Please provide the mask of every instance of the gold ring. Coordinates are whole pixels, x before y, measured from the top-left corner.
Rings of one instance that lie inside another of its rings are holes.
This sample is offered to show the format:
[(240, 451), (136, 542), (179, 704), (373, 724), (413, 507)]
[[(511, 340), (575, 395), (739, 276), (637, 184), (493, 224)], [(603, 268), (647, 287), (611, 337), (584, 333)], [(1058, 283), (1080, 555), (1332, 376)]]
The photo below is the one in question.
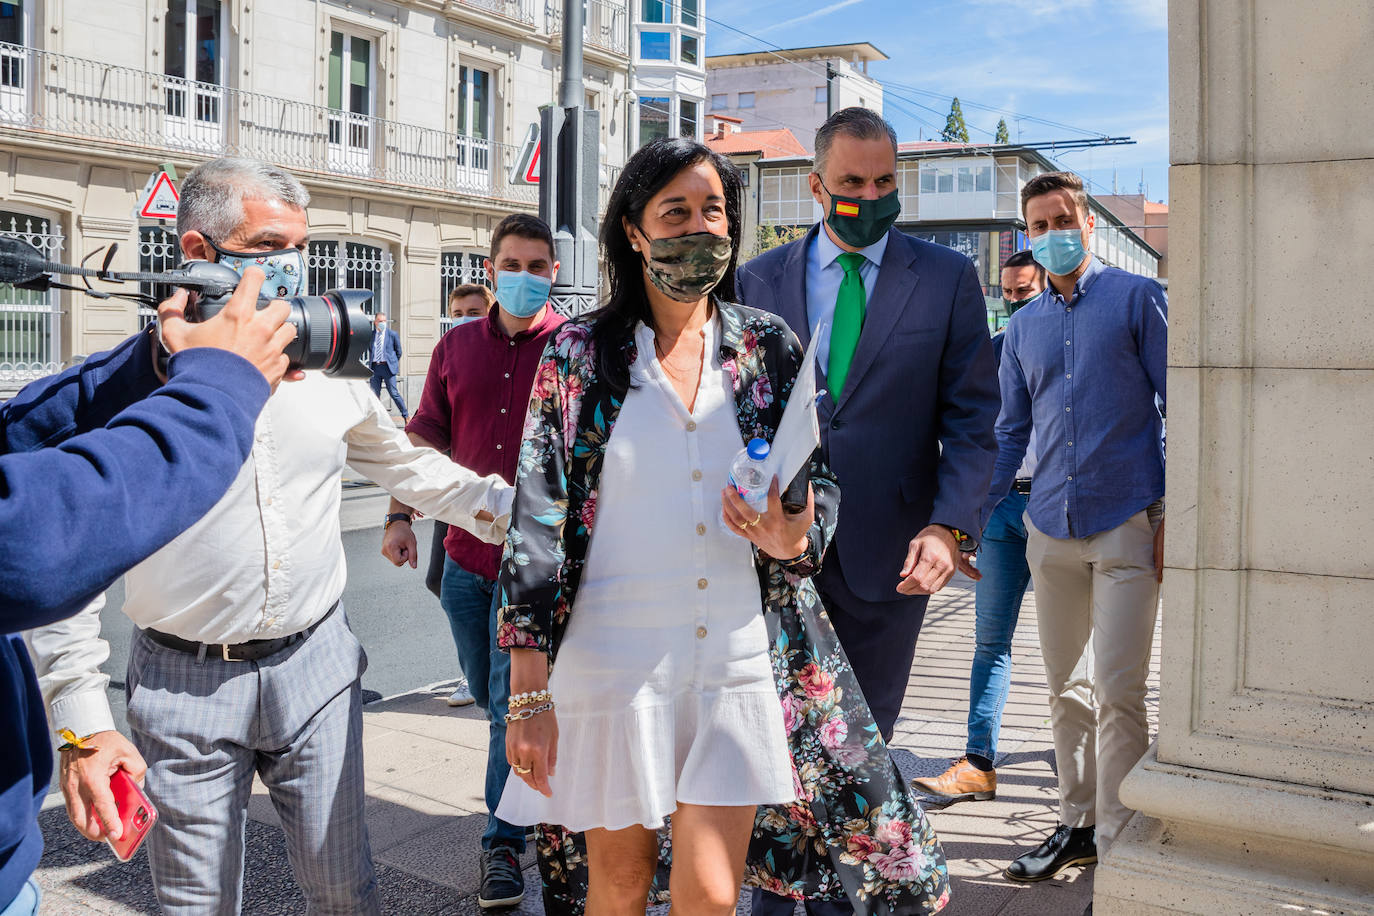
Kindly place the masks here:
[(755, 516), (757, 517), (752, 521), (746, 524), (750, 527), (757, 526), (762, 518), (762, 513)]
[(742, 529), (749, 527), (750, 523), (746, 522), (741, 522), (737, 525)]
[(522, 775), (526, 775), (532, 772), (532, 768), (522, 767), (521, 766), (512, 764), (512, 769), (518, 774)]

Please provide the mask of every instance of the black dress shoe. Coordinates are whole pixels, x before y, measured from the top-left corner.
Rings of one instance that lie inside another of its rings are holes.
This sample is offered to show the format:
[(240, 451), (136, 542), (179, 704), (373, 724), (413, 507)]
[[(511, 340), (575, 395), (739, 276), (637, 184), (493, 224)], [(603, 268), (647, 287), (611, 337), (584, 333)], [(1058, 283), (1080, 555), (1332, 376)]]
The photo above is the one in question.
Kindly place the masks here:
[(1014, 881), (1028, 883), (1043, 881), (1054, 877), (1070, 866), (1096, 864), (1095, 827), (1073, 828), (1060, 824), (1048, 839), (1031, 851), (1022, 855), (1012, 862), (1003, 872), (1005, 877)]

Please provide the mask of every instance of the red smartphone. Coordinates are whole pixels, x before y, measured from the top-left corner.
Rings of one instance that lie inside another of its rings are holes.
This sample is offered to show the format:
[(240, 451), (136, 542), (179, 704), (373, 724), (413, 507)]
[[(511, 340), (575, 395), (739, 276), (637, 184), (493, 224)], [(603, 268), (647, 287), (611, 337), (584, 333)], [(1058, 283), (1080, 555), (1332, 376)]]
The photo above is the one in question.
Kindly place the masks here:
[(137, 784), (123, 768), (118, 768), (111, 778), (110, 784), (122, 827), (122, 835), (117, 841), (107, 837), (106, 841), (118, 859), (128, 861), (134, 856), (156, 822), (158, 815), (155, 808)]

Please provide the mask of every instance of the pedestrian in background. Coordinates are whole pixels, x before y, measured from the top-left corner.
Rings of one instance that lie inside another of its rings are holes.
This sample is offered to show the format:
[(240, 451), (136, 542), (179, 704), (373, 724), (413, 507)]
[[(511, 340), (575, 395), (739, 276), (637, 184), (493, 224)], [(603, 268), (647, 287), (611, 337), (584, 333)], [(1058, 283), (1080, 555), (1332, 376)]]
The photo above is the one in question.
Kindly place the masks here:
[[(939, 776), (914, 780), (915, 787), (940, 798), (945, 803), (995, 799), (997, 741), (1010, 683), (1012, 642), (1030, 575), (1026, 559), (1026, 532), (1023, 518), (1036, 464), (1033, 437), (1010, 492), (996, 507), (983, 529), (977, 556), (975, 604), (975, 651), (971, 669), (966, 753)], [(1045, 270), (1035, 262), (1029, 249), (1012, 253), (1001, 269), (1001, 286), (1004, 305), (1011, 316), (1045, 290)], [(995, 355), (1000, 359), (1006, 334), (1001, 331), (992, 338)]]
[[(412, 442), (444, 451), (460, 464), (513, 482), (534, 378), (547, 341), (564, 320), (548, 302), (558, 268), (551, 229), (535, 215), (515, 214), (503, 218), (493, 230), (490, 255), (484, 266), (495, 289), (496, 304), (481, 318), (456, 327), (442, 337), (433, 354), (419, 408), (406, 430)], [(457, 528), (447, 531), (439, 601), (448, 618), (464, 679), (449, 698), (450, 706), (476, 702), (490, 720), (485, 796), (489, 814), (482, 842), (480, 905), (485, 907), (514, 906), (523, 898), (524, 884), (518, 861), (526, 846), (526, 826), (501, 820), (494, 814), (509, 770), (505, 752), (507, 702), (509, 695), (509, 656), (497, 649), (494, 594), (501, 549)], [(381, 552), (397, 565), (418, 563), (409, 507), (393, 499)]]
[(1048, 270), (1049, 288), (1014, 315), (1007, 327), (1000, 368), (1002, 407), (997, 426), (999, 446), (996, 473), (986, 508), (990, 512), (1007, 497), (1034, 434), (1038, 459), (1026, 514), (1027, 556), (1034, 585), (1040, 642), (1046, 669), (1059, 786), (1061, 823), (1042, 844), (1016, 859), (1004, 872), (1009, 879), (1025, 882), (1049, 879), (1070, 865), (1094, 863), (1133, 813), (1119, 799), (1120, 782), (1147, 749), (1146, 688), (1162, 571), (1164, 470), (1161, 406), (1166, 402), (1167, 300), (1157, 281), (1104, 265), (1090, 254), (1094, 220), (1081, 179), (1068, 172), (1039, 174), (1021, 189), (1021, 203), (1035, 259)]
[[(344, 462), (430, 513), (498, 541), (512, 493), (498, 477), (480, 477), (431, 450), (411, 445), (362, 383), (309, 374), (274, 393), (257, 420), (251, 452), (224, 496), (200, 521), (126, 574), (124, 612), (135, 624), (126, 679), (127, 717), (133, 743), (114, 730), (101, 664), (108, 658), (97, 602), (77, 617), (30, 633), (30, 645), (54, 726), (92, 737), (93, 753), (63, 752), (61, 784), (73, 824), (90, 840), (104, 839), (107, 827), (88, 813), (112, 807), (110, 776), (119, 765), (134, 774), (147, 765), (147, 791), (161, 818), (146, 842), (160, 908), (172, 914), (236, 913), (241, 901), (246, 809), (255, 775), (265, 784), (284, 828), (293, 871), (311, 912), (378, 913), (380, 904), (366, 828), (360, 680), (367, 657), (347, 623), (341, 601), (346, 575), (339, 511)], [(307, 238), (307, 192), (291, 174), (257, 160), (219, 159), (200, 165), (185, 177), (176, 222), (185, 259), (218, 259), (241, 272), (250, 263), (297, 295)], [(132, 348), (105, 364), (110, 373), (136, 378), (152, 365)]]
[(454, 287), (449, 293), (447, 306), (450, 319), (454, 322), (453, 327), (485, 317), (496, 300), (490, 288), (482, 284), (470, 283)]
[(370, 385), (373, 395), (380, 400), (383, 383), (404, 421), (409, 417), (408, 409), (398, 389), (396, 379), (399, 373), (402, 351), (399, 336), (394, 330), (388, 327), (388, 319), (385, 312), (378, 312), (374, 317), (374, 333), (370, 353), (371, 378)]
[(845, 887), (863, 888), (863, 912), (937, 910), (947, 897), (947, 875), (938, 841), (889, 757), (811, 582), (832, 535), (838, 492), (817, 451), (794, 481), (774, 481), (764, 509), (750, 509), (726, 481), (746, 439), (772, 440), (798, 372), (809, 372), (794, 334), (774, 315), (731, 304), (741, 228), (741, 177), (728, 160), (692, 140), (663, 138), (649, 143), (630, 158), (611, 196), (601, 234), (610, 293), (604, 308), (557, 331), (538, 370), (517, 473), (517, 503), (501, 571), (500, 645), (511, 652), (512, 716), (507, 745), (513, 773), (497, 810), (508, 819), (585, 830), (585, 842), (553, 827), (541, 832), (540, 857), (548, 913), (584, 912), (598, 916), (644, 912), (661, 854), (657, 830), (671, 817), (671, 892), (675, 912), (733, 914), (748, 860), (748, 880), (794, 898), (842, 896)]

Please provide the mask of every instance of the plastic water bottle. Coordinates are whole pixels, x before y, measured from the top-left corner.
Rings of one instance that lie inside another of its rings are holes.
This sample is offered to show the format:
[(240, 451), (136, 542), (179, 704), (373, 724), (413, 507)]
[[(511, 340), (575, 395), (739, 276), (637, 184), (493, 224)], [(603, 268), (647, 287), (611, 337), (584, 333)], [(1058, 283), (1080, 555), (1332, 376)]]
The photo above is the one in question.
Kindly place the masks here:
[(771, 482), (764, 467), (770, 451), (770, 443), (760, 438), (754, 438), (737, 455), (731, 464), (730, 473), (730, 483), (754, 512), (761, 513), (767, 511), (769, 491)]

